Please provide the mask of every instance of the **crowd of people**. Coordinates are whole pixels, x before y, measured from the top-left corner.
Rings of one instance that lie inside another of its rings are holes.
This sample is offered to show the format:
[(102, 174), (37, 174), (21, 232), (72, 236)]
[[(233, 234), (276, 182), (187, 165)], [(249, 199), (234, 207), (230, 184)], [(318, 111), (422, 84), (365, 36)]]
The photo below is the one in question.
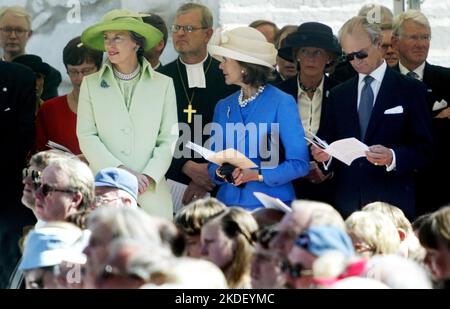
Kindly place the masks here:
[[(45, 62), (45, 55), (28, 54), (24, 49), (32, 33), (30, 13), (18, 6), (0, 8), (0, 46), (4, 53), (0, 62), (0, 125), (6, 133), (1, 136), (4, 184), (0, 189), (4, 202), (0, 212), (0, 287), (13, 289), (146, 288), (288, 289), (315, 288), (449, 288), (450, 275), (450, 195), (441, 176), (450, 173), (446, 160), (450, 130), (450, 69), (427, 63), (432, 31), (425, 14), (413, 9), (394, 16), (388, 8), (378, 5), (366, 5), (343, 24), (337, 36), (324, 22), (307, 22), (278, 29), (276, 23), (259, 19), (247, 26), (226, 30), (214, 29), (211, 9), (197, 2), (180, 5), (170, 27), (155, 13), (114, 9), (67, 43), (61, 55), (73, 88), (68, 94), (57, 96), (61, 74)], [(365, 152), (348, 164), (314, 142), (318, 137), (329, 144), (353, 137), (366, 145)], [(170, 34), (179, 57), (165, 65), (159, 61)], [(192, 143), (205, 147), (202, 157), (193, 149)], [(212, 151), (223, 157), (211, 159)]]

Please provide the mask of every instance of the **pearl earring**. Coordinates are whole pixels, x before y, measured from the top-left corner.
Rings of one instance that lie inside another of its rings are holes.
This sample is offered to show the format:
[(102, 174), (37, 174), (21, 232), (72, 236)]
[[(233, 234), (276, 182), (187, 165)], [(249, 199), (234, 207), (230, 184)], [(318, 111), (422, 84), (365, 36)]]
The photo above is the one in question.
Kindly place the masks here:
[(246, 73), (246, 72), (243, 68), (241, 71), (242, 76), (243, 75), (247, 74)]

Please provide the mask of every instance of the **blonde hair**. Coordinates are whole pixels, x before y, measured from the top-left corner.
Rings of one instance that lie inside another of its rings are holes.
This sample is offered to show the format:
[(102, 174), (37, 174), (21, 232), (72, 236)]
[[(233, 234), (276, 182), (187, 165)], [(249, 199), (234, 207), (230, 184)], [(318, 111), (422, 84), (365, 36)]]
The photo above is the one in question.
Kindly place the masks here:
[(12, 6), (8, 7), (5, 7), (1, 9), (0, 10), (0, 20), (2, 19), (5, 14), (9, 12), (16, 16), (25, 18), (29, 28), (28, 30), (33, 30), (31, 29), (32, 25), (32, 19), (31, 15), (27, 12), (25, 8), (21, 6)]
[(82, 195), (82, 201), (80, 205), (79, 210), (89, 209), (93, 205), (95, 191), (94, 186), (94, 177), (90, 169), (86, 164), (81, 161), (77, 159), (69, 158), (59, 158), (50, 162), (48, 166), (53, 167), (65, 175), (68, 181), (68, 188), (73, 189), (79, 191)]
[(377, 211), (382, 213), (388, 216), (393, 222), (397, 229), (403, 229), (407, 233), (413, 232), (411, 223), (406, 217), (401, 209), (388, 203), (384, 202), (378, 202), (380, 201), (368, 204), (362, 208), (362, 211)]
[(398, 14), (395, 18), (393, 24), (393, 35), (397, 37), (401, 35), (401, 30), (402, 26), (405, 21), (410, 20), (414, 22), (427, 28), (431, 33), (431, 28), (428, 20), (426, 16), (421, 12), (417, 10), (408, 10), (408, 11)]
[(347, 231), (348, 234), (362, 241), (369, 246), (371, 255), (380, 254), (395, 254), (398, 252), (400, 245), (400, 238), (396, 228), (391, 220), (387, 216), (382, 213), (378, 212), (356, 211), (349, 216), (345, 222)]
[(73, 156), (69, 154), (59, 150), (51, 149), (52, 150), (41, 151), (35, 154), (30, 158), (29, 165), (34, 165), (40, 169), (44, 169), (52, 160), (57, 159), (71, 158)]
[(327, 203), (315, 201), (305, 200), (296, 200), (292, 203), (292, 207), (294, 215), (294, 217), (296, 213), (303, 213), (305, 212), (310, 214), (310, 218), (307, 226), (303, 227), (305, 229), (313, 226), (330, 225), (334, 226), (342, 230), (345, 230), (345, 225), (344, 221), (342, 217), (337, 210)]

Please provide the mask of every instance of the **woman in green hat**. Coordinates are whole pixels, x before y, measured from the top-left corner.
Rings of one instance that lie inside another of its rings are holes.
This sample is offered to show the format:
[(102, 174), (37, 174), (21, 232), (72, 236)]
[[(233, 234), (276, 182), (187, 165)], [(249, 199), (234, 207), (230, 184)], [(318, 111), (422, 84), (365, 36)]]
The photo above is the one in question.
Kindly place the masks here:
[(94, 49), (106, 51), (108, 58), (99, 71), (85, 78), (81, 86), (78, 110), (77, 131), (80, 147), (94, 173), (106, 167), (121, 167), (131, 172), (137, 177), (139, 185), (139, 195), (138, 204), (150, 214), (172, 219), (173, 209), (169, 190), (164, 176), (170, 165), (173, 156), (172, 147), (178, 137), (176, 101), (173, 83), (171, 79), (153, 70), (143, 56), (144, 52), (150, 49), (162, 39), (162, 32), (142, 21), (142, 15), (133, 13), (127, 10), (120, 9), (111, 11), (104, 16), (101, 22), (86, 29), (81, 36), (83, 44)]

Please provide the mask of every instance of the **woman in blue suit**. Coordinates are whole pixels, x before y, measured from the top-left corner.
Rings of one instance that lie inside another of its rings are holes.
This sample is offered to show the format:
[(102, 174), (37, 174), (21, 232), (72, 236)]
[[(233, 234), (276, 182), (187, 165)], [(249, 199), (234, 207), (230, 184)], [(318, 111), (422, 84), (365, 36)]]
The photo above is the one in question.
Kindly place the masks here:
[(232, 147), (247, 156), (259, 168), (245, 169), (229, 167), (229, 173), (216, 164), (209, 164), (209, 175), (219, 187), (217, 198), (228, 205), (239, 206), (249, 210), (253, 210), (262, 206), (253, 193), (261, 192), (290, 204), (295, 197), (292, 181), (307, 174), (309, 169), (309, 156), (304, 137), (304, 133), (295, 101), (292, 97), (267, 83), (271, 78), (277, 52), (273, 45), (267, 42), (264, 36), (257, 30), (247, 27), (240, 27), (224, 33), (216, 32), (208, 48), (210, 53), (221, 61), (220, 68), (225, 76), (225, 83), (239, 85), (241, 90), (220, 101), (215, 109), (211, 139), (211, 150), (218, 151)]

